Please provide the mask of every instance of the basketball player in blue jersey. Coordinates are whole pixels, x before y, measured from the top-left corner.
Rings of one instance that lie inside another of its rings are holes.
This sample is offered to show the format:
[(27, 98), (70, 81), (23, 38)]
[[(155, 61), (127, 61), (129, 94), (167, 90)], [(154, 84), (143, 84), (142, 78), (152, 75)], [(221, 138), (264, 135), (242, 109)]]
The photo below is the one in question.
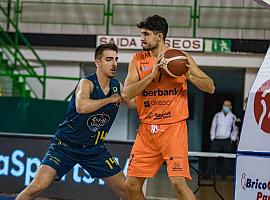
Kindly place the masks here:
[[(96, 73), (81, 79), (76, 88), (68, 107), (64, 122), (60, 124), (34, 179), (17, 197), (16, 200), (29, 200), (35, 198), (47, 188), (51, 184), (54, 179), (59, 180), (78, 163), (93, 177), (102, 178), (109, 185), (116, 194), (124, 200), (127, 199), (125, 188), (125, 178), (117, 162), (104, 145), (103, 142), (111, 127), (118, 111), (120, 102), (123, 100), (120, 95), (123, 87), (119, 81), (113, 78), (116, 73), (118, 57), (118, 49), (116, 45), (112, 44), (104, 44), (97, 47), (95, 51), (95, 64), (97, 68)], [(133, 106), (132, 101), (124, 101), (129, 106)]]

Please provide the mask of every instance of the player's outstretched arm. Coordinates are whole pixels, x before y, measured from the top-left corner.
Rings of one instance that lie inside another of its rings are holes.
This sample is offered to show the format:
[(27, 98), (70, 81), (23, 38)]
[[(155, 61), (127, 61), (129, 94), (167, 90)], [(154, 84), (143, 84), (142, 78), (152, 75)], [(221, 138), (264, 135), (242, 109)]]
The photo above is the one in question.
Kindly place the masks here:
[(125, 81), (122, 96), (125, 99), (129, 99), (129, 100), (134, 98), (142, 92), (149, 83), (151, 83), (151, 82), (156, 75), (157, 75), (159, 67), (157, 63), (153, 68), (152, 73), (151, 73), (147, 76), (141, 80), (139, 78), (139, 74), (138, 74), (134, 60), (133, 58), (129, 65), (128, 72), (128, 74)]
[(197, 88), (205, 92), (212, 94), (214, 93), (215, 89), (214, 83), (212, 79), (200, 69), (194, 60), (190, 55), (185, 52), (184, 53), (186, 54), (188, 61), (189, 65), (187, 65), (188, 69), (187, 74), (186, 72), (187, 79), (193, 83)]
[(85, 79), (81, 79), (77, 87), (76, 92), (76, 109), (78, 113), (82, 114), (89, 113), (93, 112), (110, 103), (114, 103), (118, 104), (121, 102), (121, 98), (120, 95), (116, 94), (113, 95), (107, 98), (101, 99), (96, 100), (90, 99), (90, 95), (92, 94), (94, 86), (92, 82), (92, 81)]

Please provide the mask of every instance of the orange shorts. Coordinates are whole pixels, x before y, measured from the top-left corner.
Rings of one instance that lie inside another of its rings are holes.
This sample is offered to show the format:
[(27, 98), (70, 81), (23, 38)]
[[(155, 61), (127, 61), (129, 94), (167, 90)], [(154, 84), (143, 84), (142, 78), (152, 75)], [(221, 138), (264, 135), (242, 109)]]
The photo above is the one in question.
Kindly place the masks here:
[(167, 165), (167, 170), (168, 176), (179, 176), (191, 179), (189, 168), (188, 153), (188, 138), (186, 121), (182, 121), (170, 124), (155, 125), (145, 124), (141, 124), (138, 130), (137, 135), (132, 148), (127, 174), (127, 176), (132, 177), (154, 177), (159, 170), (161, 166), (165, 161)]

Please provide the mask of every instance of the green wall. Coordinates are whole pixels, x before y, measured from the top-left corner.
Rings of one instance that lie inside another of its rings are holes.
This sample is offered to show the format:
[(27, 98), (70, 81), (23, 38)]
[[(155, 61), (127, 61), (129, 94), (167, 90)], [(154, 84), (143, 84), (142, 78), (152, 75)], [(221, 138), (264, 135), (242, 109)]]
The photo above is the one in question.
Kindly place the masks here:
[(58, 124), (62, 122), (67, 109), (68, 102), (61, 101), (45, 100), (31, 99), (27, 99), (16, 97), (0, 97), (0, 132), (26, 133), (49, 134), (54, 134), (56, 130)]

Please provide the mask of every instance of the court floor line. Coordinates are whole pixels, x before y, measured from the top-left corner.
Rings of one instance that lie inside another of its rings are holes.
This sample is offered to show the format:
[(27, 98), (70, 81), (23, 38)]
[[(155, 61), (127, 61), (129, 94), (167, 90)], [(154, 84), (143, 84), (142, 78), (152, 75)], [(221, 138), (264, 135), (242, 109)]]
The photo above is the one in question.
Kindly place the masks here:
[(160, 197), (150, 196), (146, 196), (146, 199), (150, 199), (159, 200), (178, 200), (174, 198), (166, 198)]

